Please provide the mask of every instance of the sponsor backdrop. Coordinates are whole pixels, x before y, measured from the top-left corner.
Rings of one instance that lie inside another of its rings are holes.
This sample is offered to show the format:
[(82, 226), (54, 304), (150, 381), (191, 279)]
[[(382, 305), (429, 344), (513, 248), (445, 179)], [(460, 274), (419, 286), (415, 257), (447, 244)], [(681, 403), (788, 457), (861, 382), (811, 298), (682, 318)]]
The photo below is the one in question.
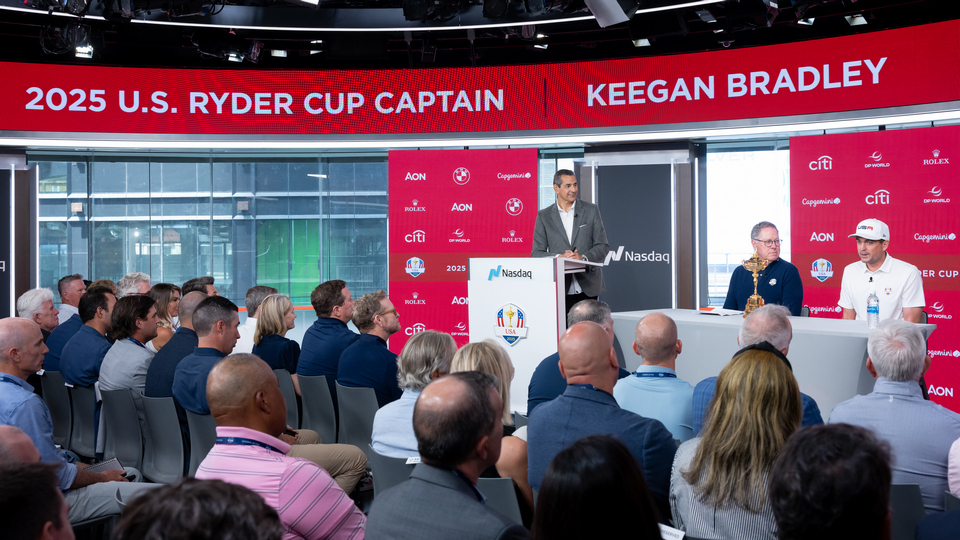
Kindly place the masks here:
[(672, 277), (673, 273), (671, 212), (672, 208), (671, 189), (671, 165), (625, 165), (621, 166), (600, 166), (598, 173), (598, 199), (610, 248), (603, 271), (607, 291), (616, 294), (603, 294), (599, 297), (610, 305), (613, 312), (673, 308)]
[(429, 329), (451, 333), (460, 346), (468, 342), (468, 258), (529, 256), (532, 248), (532, 235), (537, 211), (538, 159), (537, 149), (494, 150), (390, 151), (389, 158), (389, 291), (391, 300), (398, 309), (402, 330), (390, 339), (390, 349), (398, 353), (413, 333)]
[(335, 71), (124, 68), (0, 62), (5, 81), (0, 87), (0, 130), (33, 132), (196, 134), (369, 134), (502, 132), (648, 125), (794, 115), (943, 102), (960, 98), (960, 20), (907, 28), (789, 44), (657, 57), (537, 65), (442, 69)]
[[(960, 411), (960, 239), (956, 238), (960, 230), (960, 126), (793, 138), (790, 142), (792, 253), (804, 283), (804, 299), (814, 317), (840, 318), (839, 297), (844, 266), (859, 260), (854, 240), (848, 238), (862, 219), (877, 218), (889, 224), (891, 237), (888, 253), (919, 268), (922, 274), (928, 322), (938, 325), (927, 345), (933, 363), (925, 378), (931, 399), (956, 411)], [(884, 301), (884, 291), (878, 291), (880, 302)]]

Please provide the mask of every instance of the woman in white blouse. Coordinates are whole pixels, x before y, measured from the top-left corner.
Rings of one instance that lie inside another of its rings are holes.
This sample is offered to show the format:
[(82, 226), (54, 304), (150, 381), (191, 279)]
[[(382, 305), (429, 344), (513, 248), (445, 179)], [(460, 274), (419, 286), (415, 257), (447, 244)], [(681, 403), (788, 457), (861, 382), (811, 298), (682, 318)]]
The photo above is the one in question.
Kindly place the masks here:
[(764, 342), (739, 351), (720, 373), (701, 437), (692, 439), (680, 446), (674, 462), (671, 479), (670, 502), (675, 526), (693, 538), (734, 540), (777, 540), (777, 529), (767, 492), (769, 473), (783, 445), (800, 424), (802, 412), (800, 392), (789, 363), (782, 353)]

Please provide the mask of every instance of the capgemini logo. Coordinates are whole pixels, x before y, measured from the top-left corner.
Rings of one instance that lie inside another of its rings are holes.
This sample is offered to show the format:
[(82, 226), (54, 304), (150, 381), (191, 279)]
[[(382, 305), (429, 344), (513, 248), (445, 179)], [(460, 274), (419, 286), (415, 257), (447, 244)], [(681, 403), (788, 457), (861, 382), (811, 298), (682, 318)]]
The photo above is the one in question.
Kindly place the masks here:
[(934, 188), (928, 191), (928, 192), (936, 197), (940, 197), (942, 193), (942, 191), (940, 187), (939, 186), (935, 186)]
[(943, 311), (944, 307), (941, 302), (937, 302), (930, 306), (930, 307), (934, 312), (935, 310), (938, 314), (939, 313)]
[(869, 158), (876, 162), (878, 162), (882, 159), (882, 155), (879, 151), (875, 151), (872, 155), (869, 156)]

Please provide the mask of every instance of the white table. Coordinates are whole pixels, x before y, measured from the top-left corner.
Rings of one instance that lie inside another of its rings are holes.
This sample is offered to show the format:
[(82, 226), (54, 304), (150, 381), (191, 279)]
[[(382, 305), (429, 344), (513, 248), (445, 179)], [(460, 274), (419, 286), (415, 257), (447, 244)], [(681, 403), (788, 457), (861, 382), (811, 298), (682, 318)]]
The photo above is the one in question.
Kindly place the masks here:
[[(874, 381), (865, 367), (868, 332), (865, 321), (856, 321), (801, 317), (791, 317), (793, 336), (788, 356), (801, 391), (815, 399), (825, 422), (834, 406), (858, 394), (866, 394), (872, 392)], [(736, 338), (743, 320), (742, 316), (722, 316), (708, 315), (692, 310), (667, 309), (659, 311), (673, 318), (678, 327), (678, 337), (683, 343), (683, 350), (676, 363), (678, 377), (694, 385), (705, 378), (718, 375), (739, 348)], [(635, 370), (642, 360), (631, 351), (636, 325), (643, 316), (654, 311), (635, 311), (613, 313), (615, 333), (624, 351), (627, 369)], [(937, 326), (933, 324), (918, 325), (927, 339)]]

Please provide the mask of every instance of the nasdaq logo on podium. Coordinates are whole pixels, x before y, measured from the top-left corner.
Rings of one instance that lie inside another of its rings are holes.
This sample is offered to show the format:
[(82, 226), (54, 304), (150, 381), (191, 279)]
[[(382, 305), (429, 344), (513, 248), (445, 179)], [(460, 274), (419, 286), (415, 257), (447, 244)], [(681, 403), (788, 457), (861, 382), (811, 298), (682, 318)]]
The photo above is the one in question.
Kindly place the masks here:
[(834, 275), (831, 262), (825, 259), (821, 258), (812, 263), (811, 275), (822, 283)]
[(496, 334), (500, 337), (508, 344), (512, 346), (520, 339), (525, 338), (527, 334), (526, 321), (524, 311), (514, 304), (506, 304), (500, 308), (497, 314), (497, 327), (494, 329)]

